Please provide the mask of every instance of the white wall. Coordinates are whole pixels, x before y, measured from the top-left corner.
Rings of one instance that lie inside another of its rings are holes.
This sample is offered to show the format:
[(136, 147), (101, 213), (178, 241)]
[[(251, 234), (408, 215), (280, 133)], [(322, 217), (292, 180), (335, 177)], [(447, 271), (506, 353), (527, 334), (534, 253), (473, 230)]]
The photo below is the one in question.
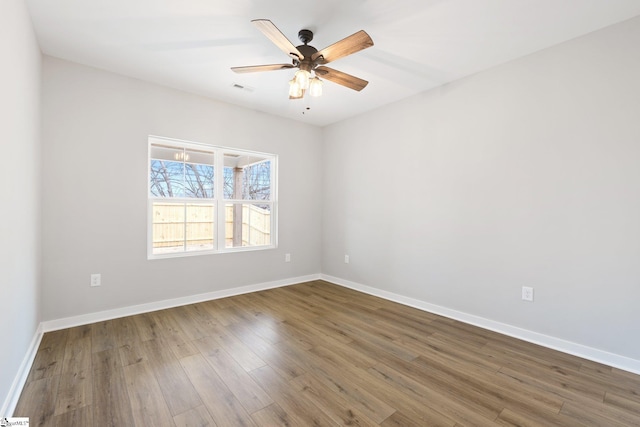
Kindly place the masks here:
[[(356, 283), (635, 359), (640, 360), (640, 107), (640, 19), (639, 17), (324, 129), (323, 273)], [(535, 287), (535, 303), (522, 302), (520, 294), (522, 285)], [(343, 262), (344, 254), (350, 254), (350, 265)]]
[[(320, 273), (321, 169), (321, 132), (318, 128), (256, 112), (46, 56), (43, 63), (43, 154), (44, 158), (43, 233), (43, 319), (49, 320), (313, 274)], [(147, 261), (147, 138), (149, 134), (279, 154), (279, 249)], [(90, 273), (102, 273), (102, 287), (90, 288), (89, 283)], [(292, 263), (284, 263), (285, 253), (292, 253)]]
[(25, 3), (20, 0), (3, 0), (0, 4), (0, 27), (2, 31), (0, 42), (0, 178), (0, 299), (2, 306), (0, 313), (0, 338), (2, 345), (0, 356), (0, 415), (5, 417), (7, 399), (39, 323), (40, 237), (40, 104), (41, 58)]

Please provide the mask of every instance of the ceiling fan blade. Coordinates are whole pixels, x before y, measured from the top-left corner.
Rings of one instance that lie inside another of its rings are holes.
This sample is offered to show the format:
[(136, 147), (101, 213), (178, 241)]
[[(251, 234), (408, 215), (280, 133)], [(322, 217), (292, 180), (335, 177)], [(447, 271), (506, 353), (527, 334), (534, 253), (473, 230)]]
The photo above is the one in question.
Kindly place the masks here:
[(251, 21), (259, 30), (286, 54), (297, 60), (302, 61), (304, 56), (269, 19), (258, 19)]
[(359, 78), (337, 70), (327, 67), (323, 66), (319, 66), (315, 69), (315, 73), (325, 79), (357, 91), (361, 91), (363, 89), (368, 85), (368, 81)]
[(312, 55), (312, 60), (324, 64), (331, 62), (369, 47), (373, 46), (373, 40), (365, 31), (361, 30), (317, 52)]
[(269, 65), (245, 66), (236, 67), (232, 67), (231, 70), (237, 73), (250, 73), (255, 72), (270, 71), (286, 69), (295, 68), (292, 64), (273, 64)]

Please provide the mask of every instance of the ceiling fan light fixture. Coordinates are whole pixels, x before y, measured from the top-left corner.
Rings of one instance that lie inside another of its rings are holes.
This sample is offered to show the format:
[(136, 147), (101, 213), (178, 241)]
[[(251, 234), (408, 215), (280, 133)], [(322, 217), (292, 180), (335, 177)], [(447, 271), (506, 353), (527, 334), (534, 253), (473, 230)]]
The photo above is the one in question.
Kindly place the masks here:
[(309, 88), (310, 80), (310, 76), (311, 76), (310, 72), (306, 70), (300, 69), (295, 74), (294, 78), (300, 87), (302, 89), (306, 90)]
[(323, 83), (318, 77), (314, 77), (310, 82), (310, 88), (309, 92), (310, 96), (318, 97), (322, 95), (322, 89)]
[(298, 83), (296, 78), (295, 78), (289, 81), (290, 86), (289, 89), (289, 97), (293, 99), (297, 98), (301, 98), (303, 95), (303, 90), (299, 83)]

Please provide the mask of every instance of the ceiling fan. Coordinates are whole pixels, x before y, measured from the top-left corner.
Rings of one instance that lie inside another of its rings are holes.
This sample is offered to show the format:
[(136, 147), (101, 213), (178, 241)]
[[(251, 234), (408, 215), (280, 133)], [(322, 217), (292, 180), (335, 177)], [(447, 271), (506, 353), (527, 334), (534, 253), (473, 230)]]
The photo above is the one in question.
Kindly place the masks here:
[[(234, 67), (230, 68), (237, 73), (246, 73), (299, 68), (290, 84), (289, 99), (302, 99), (307, 89), (313, 97), (321, 95), (322, 83), (318, 76), (351, 89), (359, 91), (368, 85), (367, 81), (323, 65), (370, 47), (374, 44), (371, 38), (365, 31), (361, 30), (319, 51), (308, 43), (313, 40), (313, 32), (307, 29), (300, 30), (298, 36), (304, 45), (294, 46), (270, 20), (264, 19), (250, 21), (268, 38), (286, 54), (292, 58), (292, 63)], [(311, 76), (312, 71), (316, 76)]]

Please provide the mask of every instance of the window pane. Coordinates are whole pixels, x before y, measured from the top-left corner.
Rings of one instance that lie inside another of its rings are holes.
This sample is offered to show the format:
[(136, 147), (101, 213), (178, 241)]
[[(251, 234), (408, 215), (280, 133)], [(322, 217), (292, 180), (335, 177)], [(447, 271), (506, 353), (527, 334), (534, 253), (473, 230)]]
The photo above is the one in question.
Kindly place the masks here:
[(224, 199), (249, 200), (271, 200), (271, 162), (263, 157), (252, 155), (240, 155), (225, 153), (224, 158)]
[(185, 154), (184, 161), (190, 163), (206, 165), (214, 165), (214, 151), (200, 150), (185, 148)]
[(185, 166), (185, 197), (196, 198), (214, 198), (214, 170), (213, 166), (200, 164), (186, 163)]
[(271, 245), (271, 206), (267, 204), (233, 203), (229, 203), (225, 205), (225, 247), (241, 247)]
[(151, 160), (150, 173), (150, 194), (157, 197), (184, 197), (184, 185), (183, 181), (184, 175), (184, 163), (165, 160)]
[(179, 161), (184, 160), (184, 149), (181, 147), (177, 147), (168, 145), (158, 144), (152, 144), (150, 150), (150, 158), (158, 160)]
[(233, 199), (234, 193), (234, 168), (229, 167), (225, 166), (224, 169), (224, 199)]
[(174, 147), (167, 145), (153, 144), (151, 148), (150, 173), (150, 195), (157, 197), (175, 198), (179, 197), (198, 198), (214, 198), (214, 155), (213, 151), (200, 150)]
[(244, 168), (243, 185), (243, 199), (248, 200), (271, 200), (271, 175), (270, 171), (271, 161), (263, 161), (251, 165)]
[(152, 244), (153, 250), (153, 254), (158, 254), (180, 252), (184, 250), (184, 232), (185, 206), (181, 203), (153, 203)]
[(187, 237), (186, 246), (187, 251), (209, 250), (214, 248), (214, 204), (188, 204), (186, 207), (186, 233)]

